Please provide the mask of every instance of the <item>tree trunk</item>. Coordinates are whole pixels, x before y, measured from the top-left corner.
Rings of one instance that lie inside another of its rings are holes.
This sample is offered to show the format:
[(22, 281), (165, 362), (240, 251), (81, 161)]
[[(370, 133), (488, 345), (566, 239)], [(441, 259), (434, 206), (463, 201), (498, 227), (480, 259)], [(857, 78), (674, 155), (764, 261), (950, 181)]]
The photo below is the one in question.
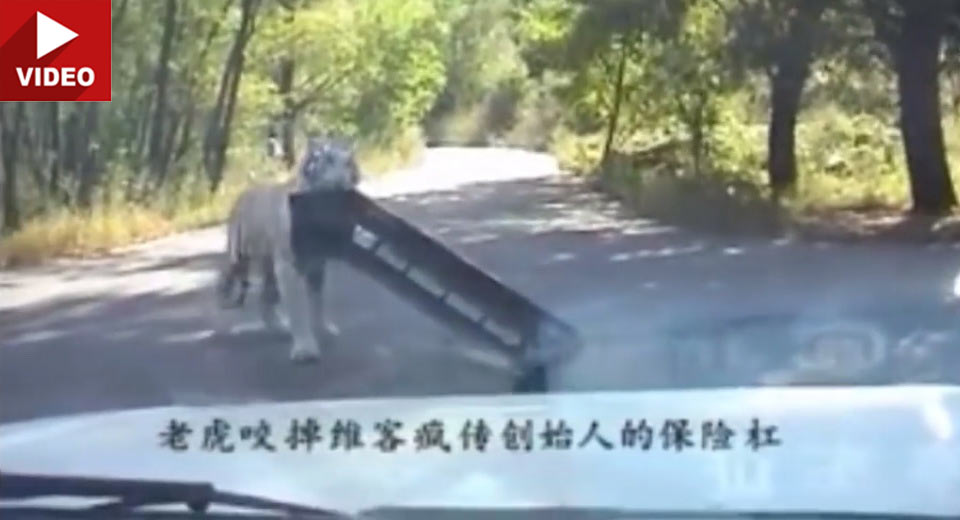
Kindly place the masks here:
[(10, 232), (19, 229), (21, 225), (21, 217), (18, 204), (17, 193), (17, 178), (16, 174), (18, 145), (17, 141), (24, 116), (25, 104), (21, 102), (17, 104), (12, 123), (8, 123), (3, 108), (9, 104), (0, 103), (0, 160), (3, 176), (3, 218), (4, 232)]
[(148, 94), (144, 103), (140, 105), (142, 113), (139, 118), (133, 113), (134, 120), (137, 124), (136, 136), (133, 147), (133, 153), (134, 165), (138, 171), (143, 165), (144, 154), (146, 153), (149, 136), (150, 111), (148, 107), (153, 104), (154, 94)]
[(96, 139), (100, 103), (86, 103), (83, 128), (83, 136), (80, 140), (81, 145), (77, 162), (77, 171), (80, 181), (78, 193), (78, 206), (85, 209), (92, 207), (92, 198), (93, 192), (99, 182), (99, 143)]
[(893, 42), (893, 53), (897, 70), (900, 101), (900, 124), (908, 165), (914, 213), (941, 214), (950, 210), (957, 202), (946, 159), (944, 137), (941, 122), (939, 78), (939, 55), (946, 26), (948, 3), (939, 1), (902, 2), (905, 13), (900, 34)]
[(180, 128), (183, 123), (183, 117), (181, 113), (177, 111), (172, 111), (168, 129), (165, 136), (165, 140), (163, 146), (162, 158), (163, 164), (163, 170), (165, 173), (165, 177), (168, 176), (170, 165), (175, 153), (175, 147), (177, 139), (180, 135)]
[(705, 92), (700, 92), (697, 96), (697, 100), (692, 114), (690, 114), (691, 128), (691, 151), (693, 159), (693, 169), (694, 175), (698, 177), (702, 174), (704, 158), (706, 154), (705, 145), (706, 141), (705, 124), (705, 111), (710, 100), (710, 94)]
[(164, 153), (165, 131), (165, 125), (167, 117), (167, 93), (169, 78), (169, 65), (173, 39), (176, 26), (176, 16), (177, 4), (176, 0), (167, 0), (164, 22), (164, 26), (161, 47), (157, 65), (155, 106), (150, 134), (149, 159), (151, 170), (157, 185), (161, 185), (165, 178), (167, 161)]
[(113, 33), (117, 32), (126, 14), (129, 0), (123, 0), (114, 8), (114, 12), (111, 24), (111, 29)]
[(15, 197), (15, 193), (11, 188), (11, 181), (7, 175), (7, 170), (5, 167), (4, 142), (6, 138), (4, 130), (5, 125), (3, 121), (4, 116), (3, 111), (3, 104), (0, 102), (0, 184), (0, 194), (2, 194), (3, 211), (0, 215), (3, 218), (0, 221), (0, 236), (11, 230), (8, 226), (10, 219), (7, 208), (15, 205), (15, 201), (11, 202)]
[(182, 126), (181, 137), (175, 152), (174, 159), (176, 161), (180, 161), (185, 155), (192, 141), (192, 130), (194, 122), (195, 112), (195, 103), (191, 100), (189, 103), (187, 110), (187, 114), (184, 119), (184, 123)]
[(241, 5), (241, 21), (222, 75), (217, 100), (209, 119), (204, 144), (204, 164), (212, 192), (218, 188), (222, 180), (226, 151), (229, 145), (230, 132), (235, 108), (239, 85), (244, 63), (245, 48), (255, 30), (256, 13), (260, 4), (259, 0), (244, 0)]
[[(292, 95), (296, 64), (292, 56), (288, 54), (282, 57), (279, 65), (277, 81), (279, 95), (283, 101), (283, 111), (280, 123), (280, 144), (283, 162), (289, 167), (293, 167), (295, 161), (295, 120), (300, 109), (296, 105)], [(292, 25), (295, 21), (297, 11), (300, 7), (296, 2), (282, 4), (286, 11), (285, 16), (285, 24)]]
[(48, 157), (49, 162), (48, 187), (47, 191), (49, 196), (61, 199), (62, 202), (66, 202), (66, 195), (60, 184), (61, 160), (62, 157), (60, 139), (60, 111), (59, 102), (52, 102), (49, 106), (48, 123), (50, 134)]
[(771, 84), (771, 118), (768, 130), (768, 170), (770, 186), (776, 196), (795, 187), (797, 174), (795, 150), (795, 132), (802, 93), (809, 74), (815, 42), (815, 27), (826, 7), (826, 3), (821, 1), (799, 2), (797, 13), (790, 22), (787, 36), (779, 47), (775, 67), (770, 78)]
[(36, 103), (28, 113), (24, 120), (25, 124), (19, 133), (21, 141), (19, 145), (23, 154), (23, 168), (29, 171), (33, 178), (36, 193), (40, 195), (37, 201), (37, 208), (41, 213), (46, 210), (50, 201), (42, 195), (46, 192), (48, 182), (44, 178), (45, 162), (45, 150), (43, 125), (37, 113), (42, 114), (44, 103)]
[(80, 164), (81, 160), (83, 143), (81, 141), (82, 134), (81, 123), (81, 112), (83, 109), (83, 103), (75, 103), (72, 110), (65, 121), (64, 132), (64, 152), (62, 165), (71, 176), (70, 181), (75, 187), (80, 184)]
[(606, 166), (610, 154), (613, 146), (619, 121), (623, 92), (625, 70), (628, 49), (626, 43), (622, 41), (618, 62), (613, 95), (611, 112), (608, 121), (608, 126), (601, 159), (601, 165)]
[(196, 89), (198, 75), (195, 71), (204, 66), (208, 55), (214, 41), (218, 35), (225, 19), (234, 4), (234, 0), (225, 0), (217, 17), (211, 20), (210, 26), (206, 34), (203, 45), (195, 59), (182, 75), (187, 78), (186, 98), (186, 111), (180, 137), (173, 158), (175, 162), (182, 160), (193, 144), (193, 130), (196, 123), (197, 103), (196, 99), (198, 95)]
[(284, 57), (280, 63), (278, 83), (278, 92), (283, 100), (284, 108), (280, 128), (281, 147), (283, 160), (288, 167), (292, 167), (295, 162), (295, 128), (296, 110), (293, 105), (293, 100), (291, 96), (295, 69), (295, 64), (292, 58)]

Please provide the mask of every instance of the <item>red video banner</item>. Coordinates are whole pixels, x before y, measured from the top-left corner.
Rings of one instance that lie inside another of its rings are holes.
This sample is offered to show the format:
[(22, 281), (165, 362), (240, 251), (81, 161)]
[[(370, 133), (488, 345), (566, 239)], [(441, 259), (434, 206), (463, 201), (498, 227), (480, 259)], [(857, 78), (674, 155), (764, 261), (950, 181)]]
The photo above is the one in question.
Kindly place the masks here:
[(0, 0), (0, 101), (111, 101), (111, 0)]

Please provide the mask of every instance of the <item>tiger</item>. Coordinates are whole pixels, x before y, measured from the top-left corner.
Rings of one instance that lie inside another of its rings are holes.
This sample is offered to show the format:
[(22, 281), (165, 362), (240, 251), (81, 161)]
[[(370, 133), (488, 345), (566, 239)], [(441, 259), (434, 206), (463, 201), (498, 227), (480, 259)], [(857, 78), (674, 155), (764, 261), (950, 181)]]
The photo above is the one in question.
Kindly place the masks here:
[[(328, 260), (320, 259), (312, 265), (309, 274), (295, 263), (291, 241), (291, 217), (288, 198), (293, 193), (320, 190), (354, 190), (360, 182), (360, 173), (353, 146), (346, 141), (330, 138), (310, 138), (294, 179), (285, 183), (257, 185), (244, 190), (234, 203), (227, 220), (227, 244), (215, 285), (218, 319), (216, 333), (225, 334), (222, 312), (244, 306), (251, 275), (260, 276), (262, 283), (259, 305), (260, 316), (265, 328), (272, 331), (288, 329), (292, 337), (290, 359), (295, 362), (315, 361), (320, 357), (322, 344), (337, 337), (338, 331), (334, 323), (328, 323), (323, 304), (323, 294)], [(284, 325), (277, 309), (282, 306), (288, 320)], [(315, 332), (312, 320), (318, 320), (321, 330), (320, 335)]]

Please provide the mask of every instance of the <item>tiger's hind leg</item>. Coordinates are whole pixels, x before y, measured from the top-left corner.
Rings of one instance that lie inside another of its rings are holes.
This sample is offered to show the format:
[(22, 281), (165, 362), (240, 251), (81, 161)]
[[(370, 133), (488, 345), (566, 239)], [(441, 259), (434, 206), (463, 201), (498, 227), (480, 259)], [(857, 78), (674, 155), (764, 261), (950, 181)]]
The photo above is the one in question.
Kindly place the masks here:
[(216, 294), (218, 305), (223, 309), (234, 309), (242, 307), (244, 304), (249, 286), (249, 261), (245, 259), (234, 262), (227, 261), (219, 271), (216, 284)]
[(260, 265), (262, 281), (262, 289), (260, 297), (260, 310), (261, 318), (266, 329), (273, 332), (278, 332), (286, 329), (279, 312), (280, 295), (276, 273), (272, 258), (266, 258)]
[(214, 324), (214, 334), (224, 335), (230, 332), (231, 326), (227, 311), (241, 308), (245, 301), (249, 283), (249, 262), (243, 259), (236, 262), (226, 260), (218, 272), (215, 284), (212, 317)]

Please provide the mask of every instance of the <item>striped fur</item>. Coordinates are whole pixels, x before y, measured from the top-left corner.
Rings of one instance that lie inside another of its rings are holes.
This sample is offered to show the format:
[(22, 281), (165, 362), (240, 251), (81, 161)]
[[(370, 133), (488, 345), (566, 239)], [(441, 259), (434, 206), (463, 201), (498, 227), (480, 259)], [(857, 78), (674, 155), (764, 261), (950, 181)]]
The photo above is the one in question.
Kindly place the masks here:
[(291, 228), (288, 198), (292, 192), (310, 190), (353, 189), (360, 180), (352, 149), (334, 141), (311, 140), (298, 170), (297, 178), (290, 183), (254, 186), (242, 193), (231, 210), (227, 224), (227, 246), (216, 284), (216, 297), (220, 311), (244, 306), (252, 277), (260, 277), (263, 287), (259, 301), (262, 320), (267, 328), (279, 328), (278, 305), (285, 308), (294, 345), (290, 356), (295, 360), (315, 359), (319, 354), (319, 341), (314, 333), (313, 322), (318, 320), (329, 332), (334, 328), (326, 323), (322, 305), (322, 293), (325, 263), (308, 277), (295, 267), (290, 240)]

